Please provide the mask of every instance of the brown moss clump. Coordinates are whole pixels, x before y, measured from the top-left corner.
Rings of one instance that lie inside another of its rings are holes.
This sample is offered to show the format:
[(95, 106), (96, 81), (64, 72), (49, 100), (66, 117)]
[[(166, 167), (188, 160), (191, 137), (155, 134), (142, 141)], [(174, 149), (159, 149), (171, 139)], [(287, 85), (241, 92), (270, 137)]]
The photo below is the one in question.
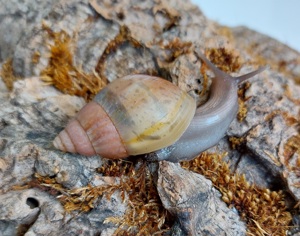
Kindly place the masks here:
[(5, 63), (3, 63), (0, 73), (0, 75), (8, 90), (12, 90), (13, 88), (13, 84), (16, 80), (20, 79), (14, 75), (12, 63), (13, 63), (12, 59), (8, 59)]
[(169, 230), (171, 225), (169, 221), (170, 215), (163, 207), (152, 179), (151, 175), (146, 166), (146, 162), (141, 162), (135, 163), (122, 160), (107, 161), (109, 162), (96, 170), (104, 176), (120, 177), (120, 183), (110, 184), (98, 186), (93, 186), (89, 185), (78, 189), (66, 189), (61, 185), (56, 182), (54, 178), (47, 177), (43, 177), (37, 174), (35, 175), (35, 179), (22, 188), (35, 187), (44, 190), (57, 197), (67, 212), (77, 211), (82, 212), (88, 212), (96, 206), (98, 198), (105, 197), (109, 200), (113, 193), (119, 192), (122, 200), (128, 202), (128, 208), (124, 216), (116, 217), (110, 217), (105, 220), (105, 223), (111, 222), (119, 226), (113, 235), (160, 235)]
[(285, 235), (286, 230), (288, 230), (292, 219), (291, 214), (287, 210), (284, 199), (284, 195), (282, 191), (273, 191), (250, 184), (246, 180), (245, 175), (235, 174), (231, 173), (228, 164), (222, 161), (222, 155), (202, 153), (199, 157), (191, 161), (182, 163), (183, 168), (199, 173), (211, 180), (216, 188), (222, 193), (222, 200), (230, 206), (234, 207), (238, 210), (241, 217), (247, 224), (247, 234), (258, 236), (267, 235), (280, 236)]
[(49, 36), (49, 38), (53, 40), (53, 43), (50, 47), (50, 56), (48, 65), (41, 73), (43, 80), (54, 85), (58, 89), (67, 94), (81, 96), (87, 100), (91, 100), (95, 94), (97, 94), (101, 88), (102, 88), (106, 85), (107, 81), (99, 77), (95, 72), (91, 74), (87, 74), (74, 64), (73, 60), (74, 42), (72, 38), (64, 31), (59, 32), (57, 33), (52, 31), (44, 25), (44, 30), (46, 30)]
[(125, 168), (119, 168), (120, 165), (124, 165), (123, 161), (118, 160), (116, 161), (112, 161), (105, 166), (102, 166), (100, 170), (104, 175), (114, 173), (122, 176), (122, 181), (119, 186), (119, 190), (126, 193), (128, 197), (129, 207), (124, 216), (120, 217), (111, 217), (105, 220), (107, 222), (111, 222), (119, 226), (114, 235), (161, 235), (170, 229), (169, 214), (163, 207), (158, 195), (157, 190), (154, 184), (150, 173), (146, 166), (145, 162), (137, 164), (140, 166), (136, 169), (133, 164), (125, 164)]
[(36, 172), (32, 180), (21, 186), (17, 185), (12, 187), (12, 190), (20, 190), (34, 188), (40, 189), (40, 190), (48, 193), (53, 196), (57, 196), (61, 194), (60, 193), (65, 191), (64, 187), (60, 184), (57, 183), (55, 179), (47, 176), (42, 176), (37, 173)]
[(250, 86), (250, 83), (248, 82), (246, 82), (242, 84), (238, 91), (238, 99), (239, 109), (237, 115), (237, 117), (238, 121), (242, 122), (246, 117), (248, 112), (247, 105), (246, 107), (246, 102), (248, 99), (245, 95), (245, 94), (247, 90)]
[(234, 72), (238, 71), (240, 69), (241, 65), (240, 61), (239, 56), (234, 56), (234, 53), (230, 51), (229, 51), (225, 48), (210, 48), (206, 49), (205, 53), (210, 61), (215, 64), (218, 68), (227, 73)]
[(245, 143), (245, 137), (237, 137), (231, 136), (233, 137), (229, 137), (229, 141), (232, 149), (236, 149)]
[(165, 62), (172, 62), (178, 57), (181, 55), (187, 54), (187, 53), (191, 52), (192, 46), (192, 42), (184, 42), (179, 39), (180, 38), (175, 37), (174, 39), (166, 44), (160, 43), (160, 48), (166, 50), (167, 55), (166, 56), (164, 59)]

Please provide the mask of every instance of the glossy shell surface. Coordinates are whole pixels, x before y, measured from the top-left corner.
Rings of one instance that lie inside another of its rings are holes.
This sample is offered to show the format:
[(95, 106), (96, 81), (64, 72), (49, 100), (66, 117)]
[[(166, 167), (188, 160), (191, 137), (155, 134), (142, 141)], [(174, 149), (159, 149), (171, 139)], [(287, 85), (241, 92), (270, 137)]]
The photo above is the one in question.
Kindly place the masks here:
[(187, 128), (194, 116), (196, 108), (196, 104), (193, 98), (173, 84), (161, 78), (145, 75), (130, 75), (114, 81), (100, 91), (92, 101), (85, 105), (60, 133), (53, 141), (54, 146), (60, 150), (89, 156), (98, 154), (103, 157), (113, 159), (124, 158), (130, 155), (137, 155), (152, 152), (168, 146), (177, 141)]
[(98, 103), (104, 110), (107, 113), (119, 134), (129, 155), (135, 155), (147, 153), (171, 145), (181, 136), (188, 126), (195, 114), (196, 104), (194, 100), (186, 93), (182, 91), (176, 86), (166, 80), (156, 77), (144, 75), (131, 75), (122, 78), (111, 83), (106, 87), (95, 97), (94, 101)]

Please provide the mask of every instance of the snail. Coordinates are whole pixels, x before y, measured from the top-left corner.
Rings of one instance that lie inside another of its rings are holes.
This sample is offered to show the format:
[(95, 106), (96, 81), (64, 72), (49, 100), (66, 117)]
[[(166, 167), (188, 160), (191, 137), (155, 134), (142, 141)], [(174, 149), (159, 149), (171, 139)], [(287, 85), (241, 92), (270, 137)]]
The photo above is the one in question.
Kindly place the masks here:
[(213, 71), (215, 77), (212, 82), (210, 96), (207, 102), (196, 109), (196, 103), (189, 95), (170, 82), (157, 77), (145, 75), (129, 75), (114, 81), (99, 92), (93, 100), (82, 108), (73, 120), (69, 122), (67, 126), (53, 141), (54, 146), (60, 150), (89, 156), (98, 154), (105, 158), (124, 158), (131, 155), (147, 154), (144, 156), (151, 160), (165, 160), (176, 162), (193, 159), (201, 152), (215, 145), (222, 138), (238, 111), (238, 99), (237, 94), (238, 84), (262, 72), (264, 67), (239, 77), (232, 77), (216, 67), (201, 53), (197, 51), (196, 55)]
[(67, 126), (54, 140), (54, 146), (63, 151), (73, 152), (88, 156), (98, 154), (103, 157), (108, 158), (122, 158), (132, 155), (136, 155), (143, 154), (155, 151), (172, 144), (179, 138), (189, 125), (195, 113), (196, 107), (196, 103), (193, 98), (170, 82), (161, 78), (147, 75), (129, 75), (112, 82), (98, 93), (93, 100), (82, 108), (73, 120), (71, 120)]
[(237, 77), (233, 77), (226, 73), (220, 70), (205, 57), (201, 52), (197, 51), (195, 54), (212, 70), (215, 76), (212, 82), (210, 96), (207, 102), (201, 106), (197, 108), (194, 118), (187, 129), (177, 142), (172, 145), (152, 153), (146, 155), (147, 159), (160, 160), (167, 160), (172, 162), (176, 162), (190, 160), (194, 158), (202, 152), (215, 145), (216, 145), (223, 136), (236, 115), (238, 111), (238, 85), (244, 81), (264, 71), (268, 67), (262, 67), (250, 73)]

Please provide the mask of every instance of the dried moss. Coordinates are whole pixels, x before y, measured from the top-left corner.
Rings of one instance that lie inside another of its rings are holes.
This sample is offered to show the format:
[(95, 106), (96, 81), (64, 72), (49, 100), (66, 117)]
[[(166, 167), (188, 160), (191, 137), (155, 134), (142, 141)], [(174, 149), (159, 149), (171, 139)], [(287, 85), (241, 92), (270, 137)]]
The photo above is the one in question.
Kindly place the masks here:
[[(47, 192), (52, 195), (56, 196), (61, 202), (67, 212), (75, 211), (84, 212), (88, 212), (96, 206), (99, 198), (103, 197), (110, 198), (113, 193), (118, 192), (122, 200), (128, 202), (128, 207), (124, 216), (118, 217), (109, 217), (104, 221), (116, 224), (119, 228), (115, 231), (115, 235), (160, 235), (169, 231), (173, 220), (169, 214), (163, 207), (149, 171), (144, 160), (136, 163), (122, 160), (112, 160), (96, 170), (104, 176), (116, 177), (120, 177), (120, 184), (110, 184), (99, 186), (93, 186), (89, 185), (81, 188), (69, 190), (56, 182), (54, 178), (44, 177), (36, 174), (35, 179), (25, 186), (20, 187), (16, 187), (16, 189), (30, 188), (35, 187)], [(228, 164), (223, 161), (221, 155), (203, 153), (194, 160), (181, 163), (183, 168), (199, 173), (211, 180), (216, 188), (222, 193), (222, 200), (227, 203), (230, 207), (234, 207), (238, 210), (241, 217), (247, 224), (247, 235), (272, 235), (276, 236), (284, 235), (286, 230), (288, 230), (292, 217), (285, 204), (283, 191), (272, 191), (248, 183), (245, 178), (245, 175), (233, 174), (230, 170)]]
[(235, 137), (231, 136), (233, 137), (229, 137), (229, 141), (232, 149), (236, 149), (245, 143), (245, 137)]
[(286, 230), (288, 230), (292, 219), (291, 214), (287, 210), (284, 199), (284, 195), (282, 191), (271, 191), (248, 183), (244, 175), (236, 174), (231, 173), (228, 164), (223, 161), (221, 155), (203, 153), (198, 157), (191, 161), (182, 163), (183, 168), (202, 174), (212, 181), (214, 185), (222, 194), (222, 200), (230, 206), (236, 207), (241, 217), (247, 224), (247, 234), (260, 236), (263, 235), (285, 235)]
[(242, 122), (246, 117), (248, 112), (247, 105), (246, 107), (246, 102), (248, 99), (245, 95), (246, 91), (249, 89), (250, 85), (250, 83), (248, 82), (246, 82), (242, 84), (238, 91), (238, 99), (239, 109), (237, 115), (237, 117), (238, 121)]
[(108, 199), (118, 190), (122, 200), (128, 202), (128, 208), (124, 216), (118, 217), (110, 217), (105, 220), (105, 224), (109, 222), (116, 224), (118, 228), (113, 235), (161, 235), (170, 229), (170, 215), (163, 207), (152, 179), (151, 175), (146, 166), (145, 162), (134, 163), (122, 160), (107, 161), (109, 162), (96, 170), (104, 176), (120, 177), (120, 183), (116, 184), (96, 186), (89, 185), (78, 189), (66, 189), (61, 185), (56, 182), (54, 178), (47, 177), (43, 177), (37, 174), (35, 175), (35, 179), (22, 188), (36, 187), (57, 196), (57, 197), (67, 212), (75, 211), (84, 212), (88, 212), (96, 206), (98, 198), (105, 197)]
[[(117, 167), (123, 162), (119, 160), (120, 161), (110, 161), (114, 165), (109, 164), (101, 168), (101, 172), (104, 174), (116, 173), (118, 175), (125, 172), (125, 176), (121, 178), (126, 180), (120, 184), (120, 190), (127, 193), (129, 204), (125, 216), (119, 217), (111, 217), (105, 220), (107, 222), (111, 222), (118, 225), (119, 227), (115, 233), (117, 235), (161, 235), (170, 229), (170, 221), (169, 223), (170, 215), (163, 207), (158, 195), (157, 190), (153, 182), (151, 175), (146, 166), (145, 162), (138, 164), (139, 168), (135, 169), (133, 164), (126, 170), (128, 166), (125, 166), (125, 169)], [(113, 170), (117, 168), (117, 171)]]
[(62, 192), (65, 190), (62, 185), (58, 184), (55, 179), (47, 176), (42, 176), (37, 173), (35, 173), (34, 177), (32, 180), (25, 184), (21, 186), (17, 185), (12, 187), (12, 190), (21, 190), (25, 189), (36, 188), (40, 189), (40, 190), (48, 193), (53, 196), (57, 196)]
[(48, 65), (41, 73), (43, 80), (53, 85), (58, 89), (67, 94), (80, 96), (86, 99), (87, 101), (92, 99), (99, 91), (102, 88), (106, 85), (107, 81), (102, 78), (96, 73), (88, 74), (81, 70), (78, 66), (74, 64), (73, 60), (74, 48), (74, 42), (72, 38), (64, 31), (58, 32), (58, 33), (51, 31), (48, 27), (44, 25), (44, 30), (48, 32), (49, 39), (53, 40), (53, 44), (50, 45), (50, 56)]
[(8, 59), (5, 63), (3, 63), (0, 73), (0, 75), (8, 90), (12, 90), (13, 88), (13, 84), (16, 80), (20, 79), (14, 75), (12, 63), (13, 63), (12, 59)]
[(192, 43), (190, 42), (184, 42), (179, 39), (180, 38), (175, 37), (174, 39), (166, 44), (160, 43), (160, 48), (165, 50), (166, 54), (167, 54), (165, 58), (164, 59), (165, 62), (172, 62), (178, 57), (181, 55), (188, 54), (192, 49)]
[(218, 67), (218, 68), (227, 73), (234, 72), (238, 71), (240, 69), (241, 65), (240, 60), (238, 56), (234, 56), (234, 54), (233, 52), (228, 50), (225, 48), (208, 48), (210, 49), (206, 49), (206, 53), (205, 53), (208, 59)]

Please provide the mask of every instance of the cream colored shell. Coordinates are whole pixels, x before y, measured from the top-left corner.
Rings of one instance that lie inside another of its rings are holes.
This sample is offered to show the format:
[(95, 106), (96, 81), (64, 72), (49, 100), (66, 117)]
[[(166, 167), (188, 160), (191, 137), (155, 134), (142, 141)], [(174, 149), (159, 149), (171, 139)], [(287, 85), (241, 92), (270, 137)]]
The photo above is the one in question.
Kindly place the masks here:
[(196, 103), (187, 93), (181, 90), (176, 86), (166, 80), (156, 77), (144, 75), (131, 75), (122, 78), (111, 83), (106, 87), (95, 97), (94, 101), (98, 103), (104, 110), (107, 113), (119, 134), (129, 155), (135, 155), (147, 153), (157, 150), (170, 145), (177, 141), (186, 129), (194, 116), (196, 108)]

